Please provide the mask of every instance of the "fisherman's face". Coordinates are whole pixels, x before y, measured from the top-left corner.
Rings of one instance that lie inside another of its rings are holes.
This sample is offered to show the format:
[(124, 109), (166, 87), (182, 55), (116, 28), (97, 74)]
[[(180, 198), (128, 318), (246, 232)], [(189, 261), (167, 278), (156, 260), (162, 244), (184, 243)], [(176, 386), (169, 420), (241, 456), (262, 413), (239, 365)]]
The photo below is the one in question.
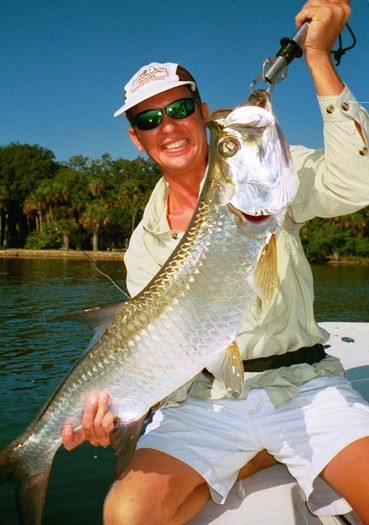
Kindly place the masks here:
[[(175, 119), (164, 113), (162, 122), (152, 130), (141, 130), (134, 126), (129, 129), (129, 136), (140, 151), (145, 151), (148, 155), (159, 167), (164, 175), (175, 172), (198, 169), (204, 170), (207, 162), (208, 148), (205, 124), (209, 114), (208, 105), (196, 103), (194, 113), (185, 118)], [(191, 92), (183, 85), (154, 96), (138, 104), (134, 109), (133, 116), (150, 109), (160, 109), (165, 108), (171, 103), (180, 99), (191, 97)]]

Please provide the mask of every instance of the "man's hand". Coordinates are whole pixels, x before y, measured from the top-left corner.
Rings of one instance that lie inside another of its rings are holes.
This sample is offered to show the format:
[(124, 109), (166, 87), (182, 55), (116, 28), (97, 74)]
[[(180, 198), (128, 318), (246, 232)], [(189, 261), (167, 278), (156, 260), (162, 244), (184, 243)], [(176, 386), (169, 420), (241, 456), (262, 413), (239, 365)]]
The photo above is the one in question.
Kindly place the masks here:
[(351, 13), (350, 0), (308, 0), (296, 17), (295, 20), (298, 27), (306, 20), (311, 20), (303, 46), (305, 59), (313, 78), (318, 96), (329, 96), (338, 95), (342, 92), (344, 85), (338, 76), (332, 63), (331, 56), (331, 51), (337, 38), (344, 27)]
[(113, 429), (114, 425), (114, 414), (108, 411), (109, 395), (105, 392), (100, 392), (99, 394), (91, 397), (87, 400), (84, 413), (82, 420), (82, 430), (75, 432), (71, 424), (66, 424), (62, 432), (62, 440), (64, 445), (67, 450), (72, 450), (83, 442), (87, 440), (94, 446), (100, 446), (107, 447), (110, 443), (110, 433)]
[(294, 20), (299, 28), (305, 20), (311, 20), (311, 22), (303, 46), (307, 56), (323, 54), (329, 55), (340, 33), (344, 27), (351, 14), (350, 0), (308, 0)]

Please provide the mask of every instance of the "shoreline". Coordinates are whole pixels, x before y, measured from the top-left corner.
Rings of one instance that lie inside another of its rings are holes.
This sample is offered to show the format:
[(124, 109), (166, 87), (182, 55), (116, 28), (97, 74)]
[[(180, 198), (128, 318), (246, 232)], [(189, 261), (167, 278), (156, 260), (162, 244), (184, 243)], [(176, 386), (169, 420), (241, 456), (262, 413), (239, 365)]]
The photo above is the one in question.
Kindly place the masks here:
[(94, 260), (119, 260), (123, 261), (124, 257), (124, 251), (90, 251), (68, 250), (39, 250), (17, 249), (6, 249), (4, 250), (0, 250), (0, 258), (51, 258), (58, 259), (56, 258), (80, 259), (84, 258), (87, 259), (86, 254)]
[[(125, 251), (96, 251), (64, 250), (41, 250), (19, 249), (0, 249), (0, 258), (39, 258), (60, 259), (64, 258), (73, 259), (86, 259), (89, 257), (94, 260), (124, 260), (124, 255)], [(344, 265), (369, 265), (369, 258), (356, 260), (330, 260), (313, 263), (310, 264), (335, 266)]]

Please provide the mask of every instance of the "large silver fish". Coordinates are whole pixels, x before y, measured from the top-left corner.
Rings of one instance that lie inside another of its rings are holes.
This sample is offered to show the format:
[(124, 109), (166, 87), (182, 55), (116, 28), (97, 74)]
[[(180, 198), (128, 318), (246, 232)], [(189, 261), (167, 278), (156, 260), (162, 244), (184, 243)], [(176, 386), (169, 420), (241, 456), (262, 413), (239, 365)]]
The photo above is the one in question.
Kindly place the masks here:
[(29, 428), (0, 453), (0, 482), (9, 481), (16, 485), (16, 501), (20, 522), (25, 525), (41, 525), (48, 478), (54, 455), (61, 444), (61, 430), (68, 421), (76, 428), (80, 427), (86, 398), (94, 392), (105, 390), (110, 395), (110, 410), (117, 415), (117, 424), (110, 438), (116, 455), (116, 478), (122, 477), (129, 465), (145, 418), (152, 407), (184, 385), (191, 382), (205, 368), (237, 392), (242, 390), (244, 371), (235, 338), (256, 297), (267, 303), (272, 299), (276, 278), (276, 237), (284, 219), (286, 208), (297, 192), (298, 179), (291, 162), (288, 148), (271, 111), (268, 96), (263, 92), (252, 96), (248, 104), (231, 111), (220, 110), (211, 116), (210, 161), (207, 178), (192, 222), (178, 247), (158, 274), (140, 294), (127, 302), (100, 310), (80, 314), (79, 319), (97, 325), (97, 332), (85, 353), (52, 394)]

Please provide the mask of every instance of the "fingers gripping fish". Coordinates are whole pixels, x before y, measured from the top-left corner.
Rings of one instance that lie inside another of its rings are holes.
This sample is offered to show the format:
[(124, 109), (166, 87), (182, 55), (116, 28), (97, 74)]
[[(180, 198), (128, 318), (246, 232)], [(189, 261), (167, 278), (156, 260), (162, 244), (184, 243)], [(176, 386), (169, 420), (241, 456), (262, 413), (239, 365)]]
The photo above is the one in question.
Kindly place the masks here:
[(0, 482), (9, 481), (16, 485), (16, 501), (20, 523), (27, 525), (41, 525), (47, 484), (54, 455), (61, 444), (61, 432), (66, 422), (80, 428), (86, 398), (103, 389), (110, 394), (110, 411), (117, 415), (117, 424), (110, 438), (116, 455), (116, 477), (121, 479), (129, 465), (145, 418), (151, 408), (181, 387), (193, 381), (205, 368), (237, 392), (242, 390), (244, 373), (239, 351), (234, 340), (256, 297), (268, 304), (273, 296), (276, 280), (276, 238), (283, 222), (287, 207), (297, 193), (298, 179), (291, 162), (288, 148), (272, 113), (266, 92), (256, 92), (246, 104), (233, 110), (215, 112), (210, 118), (210, 161), (204, 186), (190, 226), (176, 249), (160, 271), (140, 294), (122, 304), (79, 314), (74, 318), (96, 326), (96, 333), (85, 353), (53, 392), (36, 418), (25, 431), (0, 453)]

